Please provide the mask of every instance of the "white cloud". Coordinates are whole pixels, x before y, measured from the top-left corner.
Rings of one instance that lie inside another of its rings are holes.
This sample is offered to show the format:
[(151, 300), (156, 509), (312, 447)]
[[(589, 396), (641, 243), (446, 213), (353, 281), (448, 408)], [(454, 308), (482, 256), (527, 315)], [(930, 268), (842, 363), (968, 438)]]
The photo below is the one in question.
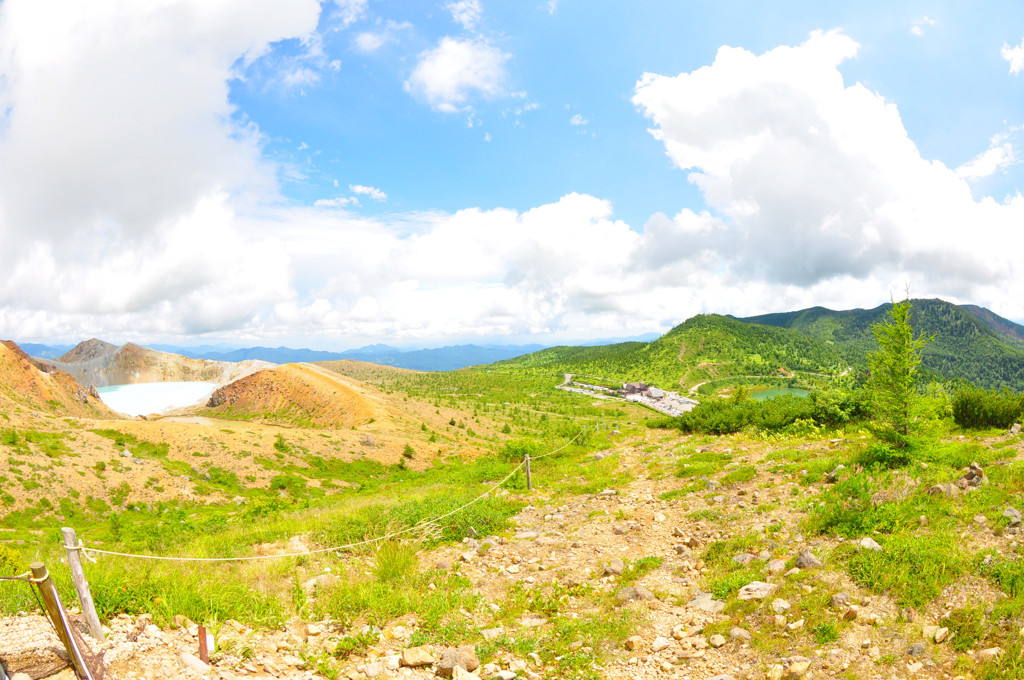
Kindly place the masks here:
[[(892, 103), (858, 84), (845, 84), (837, 66), (858, 51), (855, 42), (839, 33), (816, 34), (806, 44), (757, 54), (722, 47), (712, 65), (673, 77), (646, 75), (634, 96), (675, 165), (686, 170), (706, 197), (707, 208), (651, 217), (645, 225), (626, 225), (601, 198), (575, 193), (525, 211), (501, 208), (363, 216), (346, 208), (387, 196), (377, 187), (351, 184), (351, 195), (320, 199), (314, 206), (293, 206), (277, 196), (273, 167), (261, 158), (260, 131), (234, 110), (227, 95), (238, 62), (272, 58), (275, 41), (308, 36), (317, 26), (319, 5), (277, 0), (225, 2), (199, 30), (190, 17), (210, 10), (209, 2), (159, 9), (146, 3), (5, 1), (0, 12), (0, 139), (0, 337), (76, 340), (94, 335), (148, 341), (197, 334), (246, 342), (352, 344), (383, 338), (418, 340), (548, 333), (563, 337), (624, 335), (662, 327), (703, 311), (749, 314), (821, 304), (836, 307), (874, 305), (911, 282), (915, 292), (986, 304), (1013, 318), (1024, 318), (1024, 302), (1004, 292), (1024, 289), (1016, 255), (1023, 250), (1024, 197), (973, 199), (968, 181), (941, 163), (921, 159)], [(439, 110), (466, 108), (472, 95), (499, 96), (486, 76), (465, 77), (461, 66), (423, 71), (410, 90)]]
[(13, 0), (0, 6), (0, 111), (6, 109), (0, 130), (0, 236), (33, 225), (27, 235), (65, 240), (70, 248), (100, 238), (145, 234), (163, 219), (188, 212), (213, 188), (257, 194), (274, 194), (273, 168), (261, 160), (259, 130), (238, 116), (227, 95), (235, 61), (258, 59), (275, 40), (308, 35), (316, 26), (320, 5), (314, 0), (291, 2), (223, 2), (216, 10), (201, 0), (164, 5), (100, 1), (84, 4), (54, 0)]
[(924, 35), (926, 28), (930, 28), (936, 25), (936, 21), (928, 16), (923, 16), (911, 23), (910, 34), (920, 37)]
[(1000, 134), (992, 138), (990, 148), (979, 154), (969, 162), (957, 168), (956, 172), (959, 177), (970, 180), (975, 180), (991, 176), (1008, 168), (1017, 163), (1016, 153), (1013, 145), (1008, 139), (1008, 135)]
[(342, 28), (347, 28), (365, 15), (367, 8), (368, 0), (333, 0), (336, 7), (335, 13), (341, 23)]
[(358, 198), (353, 197), (338, 197), (331, 199), (319, 199), (314, 202), (314, 207), (333, 208), (338, 208), (353, 205), (359, 206)]
[(383, 47), (389, 40), (389, 36), (383, 32), (364, 32), (357, 35), (354, 42), (357, 49), (362, 52), (371, 53)]
[(387, 194), (381, 190), (375, 187), (362, 185), (349, 185), (350, 190), (354, 193), (360, 195), (364, 195), (378, 202), (387, 200)]
[(1014, 75), (1024, 71), (1024, 40), (1019, 46), (1012, 47), (1004, 43), (1001, 52), (1002, 58), (1010, 64), (1010, 73)]
[[(1016, 196), (1001, 204), (987, 197), (975, 201), (964, 176), (939, 162), (925, 160), (908, 137), (895, 105), (858, 83), (846, 86), (838, 64), (856, 55), (859, 45), (840, 32), (815, 33), (799, 47), (780, 47), (758, 56), (739, 48), (721, 47), (712, 65), (673, 77), (646, 73), (637, 85), (634, 101), (653, 122), (652, 134), (664, 143), (668, 156), (700, 188), (711, 211), (700, 216), (685, 210), (672, 220), (663, 216), (647, 227), (644, 264), (663, 267), (664, 277), (684, 277), (694, 271), (711, 271), (718, 280), (760, 281), (766, 290), (795, 289), (810, 291), (831, 287), (837, 281), (863, 282), (863, 290), (885, 290), (884, 281), (914, 281), (915, 292), (983, 298), (998, 287), (1024, 288), (1022, 274), (1009, 253), (1024, 247), (1024, 234), (1012, 226), (1024, 220), (1024, 198)], [(989, 167), (1007, 162), (1006, 149), (1000, 159), (988, 158)], [(986, 170), (978, 161), (971, 172)]]
[(398, 42), (400, 32), (413, 29), (413, 25), (409, 22), (396, 22), (389, 20), (375, 30), (362, 32), (355, 36), (354, 45), (358, 51), (366, 53), (373, 53), (389, 43)]
[(482, 8), (479, 0), (455, 0), (445, 4), (445, 8), (451, 15), (454, 21), (466, 30), (474, 30), (482, 15)]
[(437, 111), (454, 112), (466, 107), (472, 94), (476, 93), (488, 97), (497, 97), (504, 94), (506, 77), (505, 64), (512, 56), (482, 39), (459, 39), (445, 36), (436, 47), (421, 53), (415, 69), (405, 84), (406, 91), (425, 102)]
[(547, 8), (549, 15), (553, 15), (557, 8), (559, 0), (548, 0), (547, 4)]
[(571, 117), (569, 122), (573, 126), (586, 126), (590, 122), (580, 114), (576, 114)]

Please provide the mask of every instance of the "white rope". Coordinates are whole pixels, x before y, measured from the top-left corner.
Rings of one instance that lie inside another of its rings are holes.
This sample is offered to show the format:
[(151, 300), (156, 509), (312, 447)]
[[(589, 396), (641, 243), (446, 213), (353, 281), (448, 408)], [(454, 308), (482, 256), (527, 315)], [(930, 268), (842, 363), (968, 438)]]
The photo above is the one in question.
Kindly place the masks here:
[(580, 430), (574, 437), (561, 447), (555, 450), (542, 455), (530, 458), (531, 462), (537, 460), (544, 458), (548, 456), (553, 455), (560, 452), (569, 446), (579, 438), (583, 434), (584, 430)]
[[(103, 554), (122, 557), (167, 561), (194, 562), (239, 562), (304, 556), (338, 551), (375, 543), (402, 535), (414, 531), (420, 526), (440, 521), (459, 513), (481, 500), (502, 486), (526, 465), (525, 460), (518, 465), (503, 479), (483, 493), (462, 506), (442, 515), (429, 520), (425, 520), (400, 530), (374, 538), (334, 547), (282, 554), (241, 557), (223, 557), (209, 558), (187, 557), (173, 557), (125, 553), (85, 547), (80, 540), (78, 545), (68, 549), (78, 549), (88, 558), (94, 562), (89, 553)], [(583, 430), (558, 449), (531, 459), (531, 461), (546, 457), (562, 451), (578, 439), (583, 434)]]

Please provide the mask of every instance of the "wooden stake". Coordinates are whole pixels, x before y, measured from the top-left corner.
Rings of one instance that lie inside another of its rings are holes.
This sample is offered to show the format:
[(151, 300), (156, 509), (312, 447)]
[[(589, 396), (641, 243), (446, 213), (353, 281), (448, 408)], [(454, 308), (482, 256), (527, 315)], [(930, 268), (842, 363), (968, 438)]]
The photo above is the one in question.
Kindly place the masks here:
[(204, 663), (208, 663), (208, 647), (207, 632), (205, 626), (201, 625), (198, 625), (199, 649), (199, 657)]
[(47, 614), (51, 621), (60, 640), (67, 651), (73, 668), (77, 676), (84, 680), (92, 680), (92, 677), (72, 634), (68, 628), (69, 624), (64, 614), (64, 610), (55, 587), (44, 564), (40, 562), (34, 562), (30, 566), (34, 580), (37, 586)]
[(95, 639), (101, 642), (105, 639), (91, 593), (83, 571), (79, 546), (74, 528), (63, 527), (62, 532), (67, 558), (75, 588), (77, 592), (81, 607), (88, 623), (90, 635)]
[(526, 476), (527, 486), (528, 490), (532, 490), (532, 482), (530, 462), (530, 458), (529, 454), (525, 454), (525, 462)]

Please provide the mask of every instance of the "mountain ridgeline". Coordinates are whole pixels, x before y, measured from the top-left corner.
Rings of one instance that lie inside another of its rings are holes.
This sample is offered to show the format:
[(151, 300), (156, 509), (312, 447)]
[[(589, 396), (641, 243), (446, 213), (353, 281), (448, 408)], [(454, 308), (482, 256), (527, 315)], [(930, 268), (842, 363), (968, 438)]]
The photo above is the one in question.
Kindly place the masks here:
[(698, 315), (688, 320), (660, 338), (649, 343), (625, 343), (596, 347), (558, 347), (548, 349), (502, 363), (537, 368), (550, 368), (558, 371), (625, 381), (640, 381), (670, 389), (693, 386), (704, 382), (741, 376), (762, 377), (788, 377), (794, 371), (832, 375), (842, 371), (846, 365), (841, 354), (827, 344), (789, 329), (746, 323), (738, 319), (717, 315)]
[[(985, 388), (1009, 388), (1019, 392), (1024, 388), (1024, 327), (1001, 317), (986, 309), (974, 306), (960, 306), (937, 299), (912, 300), (911, 323), (915, 331), (935, 337), (922, 352), (922, 368), (936, 379), (964, 380)], [(870, 326), (885, 319), (892, 305), (887, 303), (869, 310), (832, 311), (821, 307), (781, 314), (771, 314), (741, 319), (745, 322), (786, 328), (835, 348), (850, 365), (864, 368), (866, 354), (877, 349)]]
[[(867, 370), (867, 354), (877, 349), (871, 326), (886, 319), (890, 303), (868, 310), (833, 311), (822, 307), (740, 319), (718, 315), (696, 315), (650, 343), (624, 343), (595, 347), (555, 347), (507, 361), (502, 365), (538, 368), (621, 381), (641, 381), (668, 389), (688, 388), (705, 382), (744, 377), (786, 377), (817, 378)], [(1024, 327), (980, 307), (963, 307), (939, 300), (913, 300), (911, 321), (916, 331), (935, 336), (923, 352), (923, 370), (927, 378), (966, 381), (985, 388), (1024, 389)]]

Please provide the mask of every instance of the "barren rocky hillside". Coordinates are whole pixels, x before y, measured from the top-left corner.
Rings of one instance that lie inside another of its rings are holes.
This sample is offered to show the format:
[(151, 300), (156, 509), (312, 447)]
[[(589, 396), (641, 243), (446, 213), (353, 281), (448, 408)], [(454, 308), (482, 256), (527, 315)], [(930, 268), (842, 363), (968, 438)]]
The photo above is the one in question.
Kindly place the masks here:
[[(883, 534), (849, 538), (804, 533), (807, 519), (849, 470), (823, 475), (812, 461), (841, 458), (862, 445), (858, 441), (810, 440), (772, 444), (735, 437), (707, 439), (660, 437), (658, 441), (632, 441), (600, 455), (614, 460), (621, 483), (598, 493), (559, 495), (543, 488), (515, 493), (527, 505), (513, 520), (514, 528), (495, 536), (467, 536), (460, 544), (420, 553), (415, 571), (430, 590), (470, 588), (460, 615), (466, 626), (453, 629), (446, 642), (427, 642), (427, 617), (413, 614), (375, 620), (297, 617), (278, 629), (258, 630), (231, 620), (217, 624), (211, 665), (198, 663), (197, 627), (182, 616), (161, 628), (148, 618), (121, 616), (110, 622), (108, 679), (160, 678), (173, 671), (186, 677), (367, 678), (558, 678), (580, 676), (616, 679), (972, 678), (1000, 660), (1013, 642), (991, 637), (992, 628), (965, 626), (962, 611), (990, 611), (1007, 597), (990, 579), (971, 570), (943, 580), (935, 591), (915, 592), (870, 586), (864, 576), (851, 577), (849, 562), (877, 555), (898, 564), (902, 546)], [(916, 532), (926, 539), (946, 514), (957, 515), (972, 496), (988, 493), (989, 475), (1021, 458), (1024, 442), (1015, 437), (983, 441), (984, 450), (1001, 452), (990, 469), (967, 469), (951, 488), (937, 491)], [(961, 538), (963, 550), (986, 552), (986, 564), (999, 564), (1019, 551), (1020, 508), (999, 508), (965, 521)], [(373, 555), (347, 554), (339, 558), (312, 557), (297, 567), (305, 611), (315, 611), (339, 584), (375, 569)], [(707, 468), (705, 491), (687, 490), (692, 481), (664, 473), (683, 468), (681, 449), (722, 465)], [(914, 474), (905, 474), (876, 500), (881, 509), (914, 493)], [(266, 549), (288, 553), (315, 547), (306, 536)], [(0, 627), (30, 624), (9, 618)], [(933, 584), (911, 575), (909, 582)]]

